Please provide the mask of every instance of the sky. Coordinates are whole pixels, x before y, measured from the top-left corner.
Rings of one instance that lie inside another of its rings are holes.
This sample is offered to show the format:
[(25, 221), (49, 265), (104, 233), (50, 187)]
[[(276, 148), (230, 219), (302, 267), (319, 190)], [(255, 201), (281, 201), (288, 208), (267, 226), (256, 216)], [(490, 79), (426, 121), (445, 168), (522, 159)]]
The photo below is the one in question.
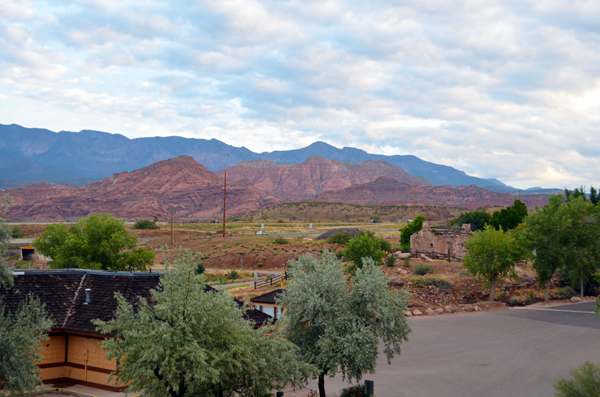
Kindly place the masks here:
[(569, 0), (378, 1), (244, 0), (193, 1), (113, 0), (53, 1), (1, 0), (0, 5), (0, 123), (70, 131), (88, 129), (122, 134), (130, 138), (174, 135), (219, 140), (259, 152), (299, 148), (321, 140), (337, 147), (350, 146), (381, 154), (411, 154), (431, 162), (448, 165), (478, 177), (495, 178), (515, 187), (568, 187), (600, 185), (600, 2)]

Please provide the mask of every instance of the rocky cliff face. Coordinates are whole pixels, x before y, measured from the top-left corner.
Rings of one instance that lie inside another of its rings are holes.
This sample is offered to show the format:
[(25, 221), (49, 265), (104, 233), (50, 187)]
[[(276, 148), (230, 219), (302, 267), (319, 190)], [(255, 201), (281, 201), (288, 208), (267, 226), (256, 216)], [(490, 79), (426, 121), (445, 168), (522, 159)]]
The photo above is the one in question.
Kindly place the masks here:
[[(160, 162), (136, 171), (116, 174), (101, 182), (90, 184), (79, 188), (65, 185), (51, 185), (44, 183), (4, 191), (15, 202), (9, 209), (8, 216), (14, 219), (28, 219), (49, 220), (74, 219), (94, 213), (107, 212), (119, 217), (129, 218), (165, 216), (169, 213), (169, 206), (174, 205), (174, 212), (177, 217), (200, 217), (217, 216), (222, 213), (223, 199), (223, 179), (208, 170), (189, 156), (183, 156)], [(236, 215), (279, 203), (281, 198), (261, 191), (245, 181), (233, 182), (227, 181), (227, 215)]]
[[(310, 201), (319, 202), (341, 202), (349, 204), (370, 205), (413, 205), (413, 186), (401, 183), (394, 179), (381, 177), (372, 182), (364, 184), (357, 184), (345, 189), (325, 192), (315, 197)], [(508, 193), (497, 193), (482, 189), (474, 185), (453, 188), (449, 186), (416, 186), (416, 205), (422, 205), (466, 208), (471, 210), (486, 206), (508, 206), (514, 203), (515, 197)], [(544, 197), (524, 197), (522, 200), (531, 211), (536, 205), (541, 206), (547, 205), (548, 199)]]
[(344, 189), (356, 184), (362, 184), (371, 182), (382, 176), (390, 178), (407, 185), (432, 186), (426, 179), (410, 175), (402, 169), (383, 161), (370, 160), (357, 163), (345, 163), (320, 157), (311, 157), (300, 164), (282, 165), (267, 160), (246, 161), (220, 171), (216, 174), (222, 176), (226, 170), (228, 179), (237, 180), (247, 180), (259, 189), (281, 197), (287, 202), (303, 201), (311, 199), (325, 191)]

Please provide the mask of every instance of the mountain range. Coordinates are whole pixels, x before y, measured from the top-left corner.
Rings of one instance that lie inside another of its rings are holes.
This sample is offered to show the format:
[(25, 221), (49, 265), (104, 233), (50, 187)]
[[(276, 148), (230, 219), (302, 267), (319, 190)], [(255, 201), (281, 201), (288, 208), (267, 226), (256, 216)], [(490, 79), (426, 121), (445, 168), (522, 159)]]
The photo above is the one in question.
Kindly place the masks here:
[(42, 181), (53, 183), (65, 183), (79, 186), (106, 178), (115, 173), (136, 170), (157, 162), (184, 155), (192, 157), (211, 171), (217, 171), (246, 161), (265, 160), (281, 165), (299, 164), (312, 157), (316, 156), (345, 163), (356, 163), (370, 161), (384, 161), (402, 169), (411, 176), (424, 178), (434, 186), (449, 185), (453, 187), (471, 185), (503, 191), (513, 191), (517, 190), (495, 179), (485, 179), (474, 177), (454, 168), (425, 161), (413, 155), (398, 155), (388, 156), (368, 153), (359, 149), (348, 147), (340, 149), (323, 142), (316, 142), (302, 149), (257, 153), (242, 147), (235, 147), (215, 139), (208, 140), (177, 137), (154, 137), (130, 139), (122, 135), (88, 130), (77, 132), (62, 131), (57, 133), (46, 129), (28, 128), (17, 125), (0, 125), (0, 189), (27, 185)]
[[(94, 213), (106, 212), (126, 219), (161, 217), (168, 216), (171, 205), (177, 218), (220, 218), (223, 210), (223, 174), (227, 173), (227, 214), (233, 216), (286, 202), (299, 201), (340, 202), (367, 205), (412, 205), (414, 188), (417, 190), (417, 204), (453, 207), (476, 208), (487, 205), (511, 205), (515, 198), (507, 193), (495, 193), (472, 185), (468, 187), (434, 186), (422, 178), (410, 176), (400, 168), (381, 161), (366, 161), (355, 164), (315, 157), (295, 165), (282, 165), (262, 160), (244, 162), (216, 173), (210, 171), (190, 156), (171, 158), (134, 171), (117, 173), (104, 180), (79, 187), (70, 185), (42, 183), (4, 190), (1, 195), (8, 195), (13, 202), (6, 215), (13, 220), (73, 220)], [(541, 197), (525, 200), (529, 206), (546, 204), (547, 199)]]

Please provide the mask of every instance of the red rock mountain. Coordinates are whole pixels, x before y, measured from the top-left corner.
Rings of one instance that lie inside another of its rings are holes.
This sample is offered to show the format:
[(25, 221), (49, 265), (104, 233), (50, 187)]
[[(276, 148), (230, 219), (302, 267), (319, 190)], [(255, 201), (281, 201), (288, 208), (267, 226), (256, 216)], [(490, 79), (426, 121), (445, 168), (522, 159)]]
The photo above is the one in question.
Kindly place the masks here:
[(421, 177), (412, 176), (400, 168), (383, 161), (370, 160), (357, 163), (348, 163), (316, 157), (312, 157), (299, 164), (280, 165), (270, 161), (262, 160), (240, 162), (234, 166), (226, 168), (217, 172), (221, 177), (226, 170), (228, 180), (247, 180), (259, 189), (281, 197), (287, 202), (301, 201), (311, 199), (325, 191), (345, 189), (355, 184), (362, 184), (374, 181), (379, 177), (384, 176), (409, 185), (432, 186), (427, 180)]
[[(413, 205), (413, 186), (401, 183), (394, 179), (385, 177), (381, 177), (372, 182), (364, 184), (357, 184), (345, 189), (325, 192), (309, 201), (317, 202), (342, 203), (365, 205)], [(486, 206), (511, 206), (516, 198), (508, 193), (497, 193), (482, 189), (474, 185), (453, 188), (449, 186), (416, 186), (416, 205), (422, 205), (452, 207), (459, 207), (469, 209), (475, 209)], [(536, 205), (545, 206), (549, 200), (543, 197), (525, 197), (521, 200), (532, 210)]]
[[(107, 212), (119, 217), (130, 218), (161, 216), (166, 216), (172, 204), (176, 217), (206, 217), (222, 213), (223, 197), (223, 180), (190, 157), (182, 156), (172, 159), (159, 162), (135, 171), (116, 174), (101, 182), (90, 184), (79, 188), (65, 185), (51, 185), (44, 183), (18, 188), (8, 189), (2, 194), (8, 194), (15, 203), (9, 209), (8, 216), (14, 219), (26, 219), (53, 220), (78, 218), (93, 213)], [(227, 214), (235, 215), (277, 204), (283, 199), (261, 191), (245, 181), (233, 182), (227, 181)]]

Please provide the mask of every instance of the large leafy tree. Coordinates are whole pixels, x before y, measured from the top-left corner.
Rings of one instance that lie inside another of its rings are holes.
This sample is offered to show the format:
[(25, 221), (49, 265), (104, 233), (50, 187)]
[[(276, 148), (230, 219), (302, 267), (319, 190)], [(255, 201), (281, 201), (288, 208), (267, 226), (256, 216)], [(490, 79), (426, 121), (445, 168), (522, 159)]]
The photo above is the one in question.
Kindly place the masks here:
[(598, 208), (582, 197), (574, 198), (569, 202), (561, 195), (550, 196), (548, 205), (542, 208), (536, 208), (535, 212), (529, 215), (526, 222), (528, 239), (535, 252), (533, 267), (536, 271), (540, 286), (545, 286), (546, 291), (545, 298), (549, 299), (549, 283), (555, 272), (560, 268), (572, 278), (580, 282), (582, 295), (584, 282), (592, 275), (596, 267), (599, 254), (597, 237), (600, 225), (598, 221)]
[(344, 379), (359, 381), (365, 373), (371, 373), (375, 371), (378, 348), (381, 342), (389, 363), (393, 356), (400, 353), (401, 342), (408, 341), (407, 335), (411, 332), (411, 326), (404, 314), (407, 308), (408, 292), (388, 289), (386, 276), (375, 266), (372, 259), (366, 259), (362, 269), (358, 269), (351, 281), (347, 283), (344, 276), (342, 264), (333, 254), (327, 253), (320, 257), (308, 255), (299, 257), (296, 261), (290, 261), (290, 270), (293, 277), (287, 290), (279, 296), (278, 301), (286, 309), (281, 321), (287, 337), (300, 347), (301, 358), (315, 367), (314, 374), (318, 379), (320, 397), (325, 397), (324, 377), (341, 373)]
[(343, 256), (349, 261), (353, 262), (354, 266), (352, 272), (357, 268), (363, 268), (365, 258), (370, 258), (373, 262), (378, 264), (381, 263), (384, 253), (382, 246), (382, 240), (376, 237), (373, 232), (362, 232), (349, 241), (346, 246), (346, 250), (342, 252)]
[(37, 386), (42, 384), (40, 377), (40, 369), (36, 364), (41, 358), (42, 346), (41, 342), (48, 339), (46, 333), (52, 328), (52, 323), (44, 306), (37, 300), (28, 295), (21, 303), (14, 313), (8, 311), (3, 303), (0, 303), (0, 387), (12, 395), (22, 396), (34, 390)]
[(489, 225), (486, 225), (484, 230), (476, 232), (466, 240), (465, 247), (468, 252), (463, 258), (463, 263), (471, 275), (483, 280), (484, 288), (489, 286), (490, 289), (489, 300), (493, 302), (496, 283), (499, 279), (510, 275), (516, 277), (514, 269), (515, 263), (521, 259), (520, 255), (522, 251), (519, 247), (514, 237), (509, 233), (504, 232), (501, 227), (499, 231)]
[(512, 206), (510, 206), (499, 211), (495, 211), (491, 216), (489, 223), (491, 225), (497, 230), (501, 228), (506, 231), (516, 228), (524, 219), (527, 216), (528, 212), (527, 208), (524, 203), (517, 199)]
[(137, 247), (137, 239), (132, 235), (128, 233), (124, 225), (124, 221), (114, 218), (109, 214), (93, 214), (87, 219), (83, 218), (69, 228), (63, 224), (54, 224), (48, 226), (42, 236), (33, 242), (34, 247), (41, 253), (52, 258), (51, 268), (83, 268), (119, 271), (124, 270), (143, 270), (154, 263), (154, 252)]
[(251, 323), (243, 318), (243, 312), (232, 297), (223, 292), (205, 291), (205, 276), (196, 272), (201, 264), (199, 259), (189, 251), (180, 250), (174, 263), (165, 262), (166, 271), (157, 290), (152, 291), (152, 302), (143, 299), (134, 307), (121, 295), (117, 294), (118, 307), (115, 319), (108, 322), (96, 321), (99, 332), (116, 336), (103, 342), (108, 358), (118, 360), (117, 371), (110, 375), (127, 386), (127, 392), (144, 391), (145, 395), (158, 397), (249, 396), (263, 396), (272, 389), (290, 385), (299, 386), (309, 373), (310, 366), (296, 359), (298, 348), (291, 342), (281, 337), (273, 325), (255, 330)]
[(400, 243), (403, 250), (410, 249), (410, 239), (411, 235), (420, 231), (426, 219), (423, 215), (417, 215), (413, 221), (400, 229), (399, 230), (401, 234), (400, 237)]
[(483, 210), (477, 210), (473, 211), (467, 212), (462, 213), (456, 218), (451, 221), (451, 226), (456, 228), (460, 228), (465, 224), (470, 224), (472, 232), (476, 231), (483, 230), (485, 225), (490, 222), (491, 215), (487, 212)]
[[(584, 187), (579, 187), (581, 188), (576, 188), (572, 191), (565, 188), (565, 196), (567, 201), (569, 202), (574, 199), (581, 198), (585, 199), (583, 200), (588, 200), (587, 194)], [(593, 205), (597, 205), (600, 200), (600, 194), (597, 189), (592, 186), (591, 185), (589, 195), (589, 200)]]

